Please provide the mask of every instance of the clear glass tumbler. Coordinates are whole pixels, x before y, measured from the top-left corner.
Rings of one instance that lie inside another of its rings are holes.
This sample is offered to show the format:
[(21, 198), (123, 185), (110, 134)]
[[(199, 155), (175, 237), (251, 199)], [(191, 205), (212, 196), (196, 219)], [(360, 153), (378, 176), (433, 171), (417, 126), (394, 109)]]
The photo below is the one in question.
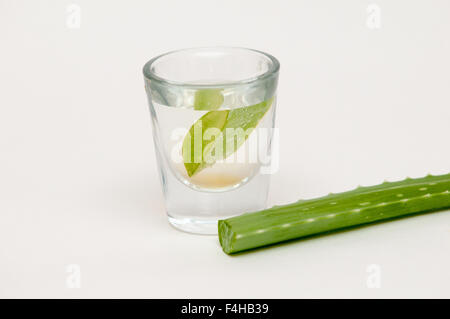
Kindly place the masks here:
[(217, 220), (265, 208), (271, 174), (274, 170), (272, 149), (274, 142), (274, 125), (279, 62), (271, 55), (251, 49), (223, 47), (210, 47), (178, 50), (155, 57), (145, 64), (143, 71), (152, 120), (154, 144), (169, 222), (177, 228), (191, 233), (217, 234)]

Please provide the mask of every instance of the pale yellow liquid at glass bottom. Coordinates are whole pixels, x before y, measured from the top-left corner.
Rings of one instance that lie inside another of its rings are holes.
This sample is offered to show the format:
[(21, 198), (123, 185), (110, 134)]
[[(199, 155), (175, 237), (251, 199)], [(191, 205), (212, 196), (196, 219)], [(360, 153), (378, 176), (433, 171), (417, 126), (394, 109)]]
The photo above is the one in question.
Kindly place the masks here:
[(188, 176), (184, 167), (183, 163), (175, 165), (178, 172), (182, 177), (186, 181), (193, 186), (211, 190), (218, 189), (222, 189), (235, 187), (245, 182), (254, 175), (258, 166), (257, 164), (241, 163), (216, 163), (211, 167), (206, 168), (200, 172), (191, 177)]

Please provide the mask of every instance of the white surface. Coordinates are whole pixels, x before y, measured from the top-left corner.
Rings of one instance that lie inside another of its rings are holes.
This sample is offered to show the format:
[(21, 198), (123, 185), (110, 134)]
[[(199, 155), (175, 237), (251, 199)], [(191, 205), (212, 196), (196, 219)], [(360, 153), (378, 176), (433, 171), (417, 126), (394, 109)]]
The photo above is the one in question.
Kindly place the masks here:
[[(156, 168), (150, 121), (140, 68), (154, 55), (176, 48), (210, 45), (246, 46), (269, 52), (281, 60), (277, 123), (281, 132), (280, 171), (273, 177), (270, 204), (287, 202), (383, 181), (450, 171), (450, 99), (450, 1), (375, 1), (381, 9), (381, 28), (373, 30), (366, 26), (368, 1), (148, 1), (144, 2), (80, 1), (81, 23), (79, 30), (66, 27), (68, 1), (0, 1), (0, 13), (0, 297), (418, 297), (450, 297), (450, 211), (416, 217), (230, 257), (222, 253), (216, 237), (195, 236), (176, 231), (167, 223)], [(68, 288), (66, 266), (77, 263), (81, 270), (81, 288)], [(376, 263), (381, 271), (381, 288), (367, 288), (368, 266)]]

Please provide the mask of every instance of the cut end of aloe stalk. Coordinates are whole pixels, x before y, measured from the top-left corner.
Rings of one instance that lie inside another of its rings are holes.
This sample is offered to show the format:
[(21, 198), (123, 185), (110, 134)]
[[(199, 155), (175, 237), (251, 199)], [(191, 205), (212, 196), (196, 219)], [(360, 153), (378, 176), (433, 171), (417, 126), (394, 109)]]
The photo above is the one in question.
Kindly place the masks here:
[(232, 243), (235, 239), (235, 235), (231, 229), (230, 225), (228, 224), (226, 220), (219, 220), (218, 225), (219, 240), (223, 250), (226, 254), (231, 254), (232, 252)]

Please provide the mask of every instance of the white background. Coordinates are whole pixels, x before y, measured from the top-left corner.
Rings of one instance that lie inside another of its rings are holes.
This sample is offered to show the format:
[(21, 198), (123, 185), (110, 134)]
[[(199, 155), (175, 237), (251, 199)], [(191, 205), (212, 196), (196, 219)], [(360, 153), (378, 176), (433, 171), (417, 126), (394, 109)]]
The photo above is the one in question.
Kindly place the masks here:
[[(369, 29), (367, 7), (372, 1), (357, 0), (333, 1), (240, 1), (74, 1), (82, 8), (80, 29), (70, 29), (67, 24), (69, 1), (0, 1), (0, 297), (176, 297), (185, 298), (208, 297), (450, 297), (450, 210), (287, 244), (229, 258), (221, 250), (216, 237), (191, 235), (174, 230), (167, 222), (155, 161), (150, 122), (141, 69), (144, 63), (155, 55), (177, 48), (214, 45), (244, 46), (270, 52), (281, 61), (277, 123), (280, 130), (280, 168), (271, 181), (270, 204), (282, 203), (390, 180), (450, 172), (450, 1), (374, 0), (381, 10), (381, 28)], [(81, 288), (69, 288), (67, 266), (76, 263), (81, 269)], [(373, 264), (380, 272), (380, 288), (368, 288)]]

